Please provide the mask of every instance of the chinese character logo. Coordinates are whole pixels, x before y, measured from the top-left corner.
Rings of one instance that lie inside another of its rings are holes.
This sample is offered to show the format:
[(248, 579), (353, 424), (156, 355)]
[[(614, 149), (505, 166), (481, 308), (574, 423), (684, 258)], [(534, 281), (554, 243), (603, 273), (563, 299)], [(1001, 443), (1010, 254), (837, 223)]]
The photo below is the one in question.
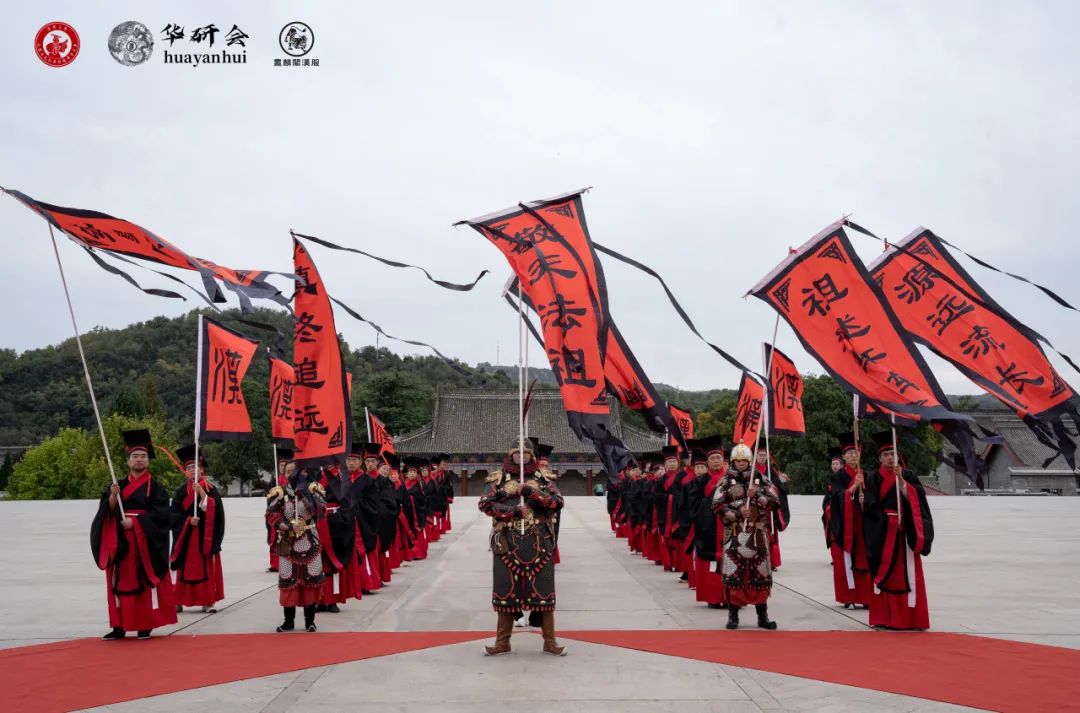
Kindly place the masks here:
[(81, 46), (79, 36), (71, 25), (63, 22), (50, 22), (39, 29), (35, 38), (35, 50), (38, 57), (42, 62), (51, 67), (63, 67), (74, 61), (78, 54)]
[(279, 43), (282, 50), (291, 57), (302, 57), (310, 52), (314, 44), (314, 33), (308, 25), (302, 22), (291, 22), (283, 27), (279, 35)]
[(111, 55), (119, 63), (125, 66), (131, 67), (139, 65), (147, 61), (152, 53), (154, 42), (151, 31), (143, 24), (132, 20), (118, 24), (111, 32), (108, 41), (108, 47)]

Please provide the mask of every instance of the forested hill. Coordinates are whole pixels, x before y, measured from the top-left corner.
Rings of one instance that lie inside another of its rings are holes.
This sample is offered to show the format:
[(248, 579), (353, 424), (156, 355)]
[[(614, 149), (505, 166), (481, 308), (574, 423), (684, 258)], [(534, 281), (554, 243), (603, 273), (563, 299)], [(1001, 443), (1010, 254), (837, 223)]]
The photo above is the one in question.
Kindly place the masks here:
[[(160, 317), (116, 330), (98, 328), (82, 336), (102, 414), (118, 413), (134, 416), (160, 414), (181, 433), (190, 433), (193, 423), (197, 311), (177, 318)], [(30, 445), (55, 434), (63, 427), (95, 428), (74, 338), (60, 344), (17, 354), (11, 349), (0, 350), (0, 445)], [(362, 415), (365, 403), (380, 402), (379, 414), (395, 434), (423, 425), (430, 419), (432, 398), (437, 384), (447, 388), (511, 388), (511, 382), (504, 374), (466, 367), (470, 376), (463, 376), (436, 357), (402, 357), (387, 350), (368, 347), (354, 351), (342, 340), (346, 366), (354, 375), (354, 410)], [(265, 350), (254, 359), (243, 385), (255, 431), (268, 429), (268, 363)], [(276, 335), (238, 323), (238, 310), (212, 316), (223, 324), (267, 345), (276, 342)], [(286, 335), (291, 334), (291, 319), (284, 313), (259, 309), (248, 319), (274, 325)], [(286, 338), (287, 358), (291, 360), (291, 342)]]
[[(17, 353), (0, 349), (0, 446), (43, 445), (30, 451), (14, 472), (12, 495), (23, 498), (95, 497), (108, 478), (74, 338), (57, 346)], [(177, 318), (162, 317), (116, 330), (97, 329), (82, 337), (114, 458), (124, 458), (118, 431), (136, 425), (150, 427), (158, 442), (171, 448), (190, 440), (193, 423), (197, 311)], [(461, 364), (463, 375), (435, 356), (405, 357), (369, 346), (355, 351), (342, 341), (345, 366), (353, 375), (353, 412), (358, 434), (363, 434), (363, 407), (368, 406), (398, 435), (430, 422), (436, 389), (513, 389), (516, 369), (485, 364), (474, 367)], [(836, 442), (834, 434), (851, 429), (851, 399), (827, 376), (807, 376), (803, 401), (807, 433), (805, 438), (773, 438), (771, 449), (794, 479), (795, 492), (821, 492), (827, 473), (826, 450)], [(212, 472), (222, 482), (251, 480), (272, 462), (269, 428), (268, 360), (264, 349), (252, 362), (243, 386), (253, 428), (254, 441), (211, 444), (206, 450)], [(660, 396), (692, 412), (698, 437), (716, 434), (729, 438), (734, 429), (736, 394), (733, 390), (685, 391), (657, 385)], [(931, 472), (941, 448), (941, 438), (926, 425), (902, 439), (918, 443), (907, 450), (910, 466), (922, 475)], [(268, 345), (278, 340), (275, 334), (238, 323), (238, 311), (212, 315), (224, 324)], [(291, 334), (291, 319), (284, 313), (259, 309), (248, 319), (273, 325), (285, 335)], [(979, 398), (963, 397), (953, 403), (960, 408), (979, 408)], [(168, 478), (178, 477), (166, 460), (152, 466)], [(623, 409), (624, 420), (644, 427), (642, 417)], [(541, 378), (541, 388), (554, 388), (537, 368), (530, 376)], [(863, 437), (886, 425), (864, 423)], [(0, 470), (0, 490), (4, 485), (9, 466)]]

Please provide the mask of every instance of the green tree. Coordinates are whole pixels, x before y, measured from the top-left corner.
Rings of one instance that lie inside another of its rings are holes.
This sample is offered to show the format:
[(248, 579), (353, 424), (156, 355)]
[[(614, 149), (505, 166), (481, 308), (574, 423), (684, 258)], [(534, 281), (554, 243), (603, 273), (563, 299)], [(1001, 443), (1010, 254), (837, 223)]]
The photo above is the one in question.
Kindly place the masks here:
[[(8, 493), (14, 499), (62, 499), (99, 497), (111, 481), (98, 431), (88, 432), (81, 429), (65, 428), (57, 435), (28, 450), (22, 460), (15, 465)], [(110, 452), (118, 480), (128, 474), (127, 455), (121, 432), (137, 428), (148, 428), (155, 443), (162, 445), (174, 452), (177, 446), (175, 438), (169, 431), (163, 419), (157, 418), (138, 419), (120, 414), (112, 414), (103, 421)], [(150, 471), (171, 493), (184, 476), (160, 449), (150, 463)]]
[[(417, 377), (402, 370), (395, 370), (390, 372), (376, 375), (368, 379), (359, 390), (359, 395), (362, 403), (377, 414), (392, 434), (399, 434), (418, 428), (431, 420), (433, 401), (433, 390)], [(358, 434), (363, 434), (364, 425), (362, 409), (354, 412), (354, 420)], [(358, 391), (354, 385), (354, 392)]]

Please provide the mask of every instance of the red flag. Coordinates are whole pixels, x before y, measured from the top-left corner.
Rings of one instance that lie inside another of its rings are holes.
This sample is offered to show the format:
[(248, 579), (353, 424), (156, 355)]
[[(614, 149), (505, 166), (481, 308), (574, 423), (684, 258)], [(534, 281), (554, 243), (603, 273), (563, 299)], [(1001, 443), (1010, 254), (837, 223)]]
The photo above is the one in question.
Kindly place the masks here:
[(384, 423), (373, 414), (369, 410), (365, 408), (367, 423), (368, 438), (369, 442), (381, 444), (380, 453), (395, 453), (393, 442), (393, 437), (386, 428)]
[[(669, 402), (668, 406), (670, 414), (677, 425), (683, 437), (684, 441), (694, 437), (694, 425), (691, 413)], [(667, 443), (669, 445), (678, 445), (677, 440), (674, 435), (669, 433)]]
[(611, 478), (624, 466), (627, 453), (624, 446), (612, 435), (604, 368), (605, 321), (604, 292), (597, 261), (588, 240), (582, 212), (581, 196), (579, 192), (511, 209), (465, 222), (489, 239), (504, 254), (541, 322), (545, 352), (558, 383), (571, 428), (581, 438), (587, 438), (595, 444)]
[(258, 344), (206, 317), (201, 317), (201, 333), (199, 337), (199, 351), (200, 355), (198, 393), (199, 425), (199, 441), (242, 440), (252, 440), (250, 419), (243, 396), (242, 382)]
[(944, 395), (921, 355), (903, 335), (896, 317), (886, 305), (880, 291), (853, 250), (840, 222), (826, 228), (787, 258), (750, 292), (774, 307), (790, 325), (807, 351), (812, 354), (841, 386), (884, 409), (923, 418), (968, 419), (950, 411)]
[(346, 373), (344, 368), (331, 304), (323, 282), (311, 258), (300, 242), (294, 239), (294, 271), (307, 285), (297, 283), (294, 309), (296, 316), (294, 336), (294, 437), (298, 466), (328, 465), (340, 462), (352, 440), (352, 423)]
[(916, 340), (950, 362), (977, 384), (1023, 416), (1029, 414), (1041, 419), (1050, 418), (1080, 406), (1076, 392), (1060, 377), (1037, 342), (1039, 336), (996, 304), (956, 261), (930, 230), (919, 228), (870, 266), (874, 279), (880, 284), (885, 297), (906, 331)]
[(264, 280), (269, 274), (286, 274), (254, 270), (234, 270), (197, 257), (192, 257), (162, 238), (134, 223), (96, 211), (61, 207), (37, 201), (18, 191), (4, 190), (83, 247), (134, 257), (173, 267), (200, 272), (208, 295), (213, 302), (224, 302), (225, 298), (213, 279), (220, 279), (245, 298), (269, 298), (281, 304), (288, 304), (288, 299), (275, 287)]
[(761, 426), (762, 408), (764, 400), (764, 390), (760, 382), (744, 372), (741, 380), (735, 416), (734, 439), (734, 444), (743, 443), (753, 448), (757, 441), (758, 432)]
[(271, 436), (277, 446), (289, 448), (293, 447), (294, 424), (293, 419), (293, 398), (295, 377), (293, 367), (285, 361), (271, 356), (270, 361), (270, 410)]
[(777, 349), (766, 343), (764, 347), (764, 362), (768, 371), (770, 384), (768, 415), (768, 434), (800, 437), (805, 435), (804, 413), (802, 409), (803, 379), (791, 359)]

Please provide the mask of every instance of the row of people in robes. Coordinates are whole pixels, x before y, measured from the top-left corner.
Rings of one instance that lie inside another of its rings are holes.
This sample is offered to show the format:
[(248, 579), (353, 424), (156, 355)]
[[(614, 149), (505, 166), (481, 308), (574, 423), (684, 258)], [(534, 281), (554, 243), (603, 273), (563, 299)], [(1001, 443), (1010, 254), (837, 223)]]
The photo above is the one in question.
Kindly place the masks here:
[[(314, 607), (338, 611), (338, 604), (389, 581), (390, 572), (403, 562), (427, 557), (427, 544), (450, 529), (449, 504), (453, 498), (453, 475), (446, 468), (446, 456), (400, 461), (392, 454), (381, 455), (374, 443), (347, 458), (348, 481), (332, 469), (297, 471), (290, 453), (281, 458), (279, 484), (268, 494), (267, 523), (274, 535), (275, 552), (286, 554), (275, 563), (285, 620), (280, 630), (291, 630), (297, 605), (305, 609), (306, 624), (314, 631)], [(91, 549), (98, 567), (105, 571), (110, 630), (103, 638), (117, 641), (133, 630), (139, 639), (148, 639), (152, 629), (176, 623), (178, 612), (190, 605), (211, 613), (224, 594), (220, 554), (225, 528), (225, 514), (220, 492), (207, 477), (205, 459), (200, 457), (197, 468), (194, 444), (176, 451), (187, 477), (171, 498), (147, 468), (156, 453), (148, 430), (124, 431), (129, 473), (103, 493), (91, 529)]]
[(427, 558), (429, 543), (437, 541), (451, 528), (449, 512), (453, 496), (453, 476), (446, 467), (448, 456), (441, 454), (429, 459), (407, 457), (401, 460), (394, 453), (383, 453), (379, 443), (366, 443), (348, 451), (344, 472), (335, 467), (298, 469), (296, 462), (284, 456), (277, 485), (268, 492), (266, 518), (271, 548), (271, 568), (278, 571), (279, 599), (285, 616), (278, 632), (294, 631), (297, 608), (304, 611), (304, 629), (314, 632), (316, 611), (335, 613), (350, 599), (359, 600), (390, 583), (393, 571), (404, 563)]
[[(768, 617), (767, 603), (774, 571), (782, 565), (778, 537), (790, 520), (786, 477), (762, 449), (755, 457), (745, 444), (736, 444), (727, 460), (721, 438), (690, 440), (691, 452), (685, 468), (681, 470), (676, 447), (665, 448), (662, 454), (644, 454), (623, 472), (607, 492), (611, 526), (617, 537), (627, 538), (630, 549), (666, 569), (677, 571), (701, 603), (729, 612), (728, 628), (738, 628), (740, 608), (754, 604), (760, 626), (769, 630), (777, 626)], [(842, 440), (843, 448), (832, 461), (833, 477), (822, 507), (828, 546), (832, 551), (837, 602), (848, 606), (863, 605), (870, 608), (870, 625), (880, 628), (923, 629), (930, 627), (920, 557), (928, 553), (933, 537), (932, 519), (922, 486), (911, 472), (897, 467), (889, 432), (879, 448), (880, 468), (865, 479), (859, 467), (859, 452), (853, 443)], [(885, 499), (886, 490), (899, 492), (900, 510), (909, 514), (898, 517), (897, 498)], [(662, 459), (663, 469), (654, 466)]]
[(924, 630), (931, 627), (921, 558), (930, 554), (934, 535), (933, 520), (924, 487), (916, 476), (899, 462), (890, 430), (874, 436), (878, 454), (878, 468), (865, 474), (861, 466), (861, 449), (850, 432), (838, 435), (841, 446), (829, 453), (831, 474), (822, 513), (826, 544), (831, 554), (835, 600), (846, 608), (869, 608), (869, 625), (879, 629)]

